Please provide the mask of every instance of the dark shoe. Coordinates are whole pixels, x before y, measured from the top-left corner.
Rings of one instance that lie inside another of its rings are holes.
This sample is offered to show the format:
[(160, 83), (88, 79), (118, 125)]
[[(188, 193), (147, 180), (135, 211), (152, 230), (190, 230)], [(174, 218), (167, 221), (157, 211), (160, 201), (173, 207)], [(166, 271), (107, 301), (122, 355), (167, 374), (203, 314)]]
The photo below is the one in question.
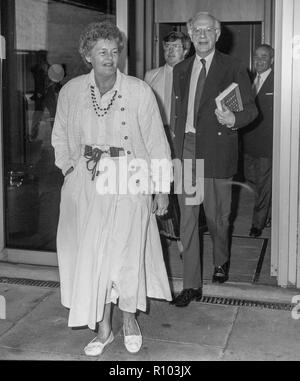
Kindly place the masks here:
[(255, 237), (256, 238), (260, 236), (261, 236), (262, 232), (262, 229), (257, 228), (252, 226), (250, 230), (249, 236), (251, 237)]
[(186, 289), (182, 290), (180, 294), (175, 297), (171, 303), (178, 307), (184, 307), (186, 306), (193, 300), (199, 301), (202, 297), (202, 290), (201, 288), (197, 289), (195, 289), (189, 288), (191, 289)]
[(227, 262), (221, 266), (215, 267), (213, 276), (212, 281), (213, 283), (217, 282), (219, 283), (223, 283), (227, 281), (228, 279), (229, 266), (229, 262)]

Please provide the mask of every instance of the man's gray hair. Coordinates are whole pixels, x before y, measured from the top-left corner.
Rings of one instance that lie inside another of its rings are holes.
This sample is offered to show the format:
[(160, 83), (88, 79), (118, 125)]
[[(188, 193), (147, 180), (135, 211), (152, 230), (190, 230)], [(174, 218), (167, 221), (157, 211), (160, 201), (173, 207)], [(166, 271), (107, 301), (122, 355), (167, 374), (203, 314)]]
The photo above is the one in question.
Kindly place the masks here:
[(194, 16), (189, 19), (187, 23), (187, 29), (189, 34), (190, 34), (193, 26), (195, 22), (198, 18), (200, 16), (205, 15), (211, 18), (214, 22), (214, 26), (216, 29), (217, 30), (221, 30), (221, 24), (219, 20), (208, 12), (197, 12)]
[(271, 58), (274, 58), (274, 50), (272, 46), (268, 44), (262, 44), (260, 45), (254, 50), (257, 51), (257, 49), (262, 48), (266, 49), (268, 52)]

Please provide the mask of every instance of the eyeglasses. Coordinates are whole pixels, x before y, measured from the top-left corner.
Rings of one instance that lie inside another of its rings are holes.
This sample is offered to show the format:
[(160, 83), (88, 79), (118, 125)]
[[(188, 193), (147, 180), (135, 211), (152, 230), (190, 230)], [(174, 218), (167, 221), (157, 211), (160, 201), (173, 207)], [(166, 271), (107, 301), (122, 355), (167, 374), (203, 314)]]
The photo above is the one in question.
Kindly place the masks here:
[(214, 33), (216, 30), (216, 28), (214, 27), (193, 27), (191, 30), (192, 34), (195, 35), (201, 35), (202, 33), (205, 34), (205, 35)]
[(168, 49), (174, 48), (175, 50), (179, 50), (184, 47), (183, 46), (182, 44), (178, 44), (164, 43), (163, 45), (163, 49), (166, 50), (170, 50)]

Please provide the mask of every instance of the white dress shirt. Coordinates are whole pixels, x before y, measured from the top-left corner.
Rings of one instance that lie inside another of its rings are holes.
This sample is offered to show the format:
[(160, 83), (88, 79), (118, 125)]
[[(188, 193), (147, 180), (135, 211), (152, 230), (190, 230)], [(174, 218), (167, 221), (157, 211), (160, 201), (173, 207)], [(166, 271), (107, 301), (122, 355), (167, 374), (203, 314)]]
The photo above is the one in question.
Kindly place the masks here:
[[(260, 90), (265, 81), (271, 72), (272, 70), (270, 67), (269, 69), (262, 73), (260, 73), (260, 77), (259, 86), (258, 85), (256, 94), (258, 94), (258, 93)], [(256, 83), (258, 79), (258, 72), (254, 81), (254, 85), (256, 88)]]
[[(190, 84), (189, 92), (188, 109), (186, 125), (185, 131), (186, 133), (190, 132), (192, 133), (196, 133), (196, 131), (194, 125), (194, 108), (195, 96), (198, 78), (200, 73), (203, 66), (201, 60), (202, 58), (196, 54), (196, 58), (195, 58), (192, 70)], [(210, 53), (207, 57), (204, 58), (206, 62), (206, 74), (207, 76), (214, 56), (215, 50), (214, 51)]]
[(167, 120), (163, 120), (164, 124), (169, 125), (170, 125), (171, 102), (172, 93), (173, 79), (173, 67), (172, 67), (167, 64), (165, 66), (164, 96), (164, 100), (165, 118)]

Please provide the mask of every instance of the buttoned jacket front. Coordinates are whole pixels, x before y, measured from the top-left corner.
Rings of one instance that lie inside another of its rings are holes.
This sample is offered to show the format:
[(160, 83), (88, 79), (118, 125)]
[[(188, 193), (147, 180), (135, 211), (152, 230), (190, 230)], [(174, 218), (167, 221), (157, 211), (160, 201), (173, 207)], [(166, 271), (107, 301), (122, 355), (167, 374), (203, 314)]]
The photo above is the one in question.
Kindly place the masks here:
[[(239, 83), (244, 109), (242, 112), (235, 113), (236, 122), (234, 127), (238, 129), (247, 125), (257, 116), (257, 111), (251, 89), (251, 85), (249, 77), (245, 68), (240, 61), (232, 57), (221, 53), (216, 50), (210, 69), (207, 76), (198, 111), (196, 126), (196, 159), (204, 159), (204, 174), (206, 178), (228, 178), (232, 176), (237, 172), (238, 154), (238, 135), (237, 131), (233, 131), (229, 128), (218, 123), (215, 113), (216, 105), (215, 98), (233, 82)], [(183, 146), (187, 115), (190, 81), (195, 55), (181, 62), (174, 67), (173, 74), (173, 86), (175, 97), (175, 120), (174, 133), (175, 131), (174, 143), (175, 157), (182, 159)]]
[(273, 112), (274, 90), (274, 72), (272, 70), (261, 87), (255, 99), (256, 105), (260, 115), (248, 126), (243, 131), (243, 144), (244, 152), (255, 157), (265, 157), (272, 158), (273, 142)]
[[(122, 73), (118, 69), (117, 74), (118, 89), (115, 102), (112, 110), (113, 114), (114, 122), (120, 124), (120, 140), (122, 145), (128, 156), (134, 159), (145, 159), (150, 168), (151, 159), (167, 159), (170, 166), (170, 150), (164, 130), (158, 106), (154, 95), (150, 87), (144, 82), (134, 77), (128, 76)], [(59, 96), (56, 116), (52, 136), (52, 144), (55, 149), (55, 164), (65, 173), (71, 166), (75, 167), (82, 153), (82, 144), (86, 144), (87, 142), (82, 142), (82, 135), (81, 131), (88, 118), (88, 110), (90, 110), (90, 75), (93, 75), (93, 71), (89, 74), (80, 76), (69, 81), (61, 90)], [(91, 144), (97, 144), (97, 142), (88, 142)]]

